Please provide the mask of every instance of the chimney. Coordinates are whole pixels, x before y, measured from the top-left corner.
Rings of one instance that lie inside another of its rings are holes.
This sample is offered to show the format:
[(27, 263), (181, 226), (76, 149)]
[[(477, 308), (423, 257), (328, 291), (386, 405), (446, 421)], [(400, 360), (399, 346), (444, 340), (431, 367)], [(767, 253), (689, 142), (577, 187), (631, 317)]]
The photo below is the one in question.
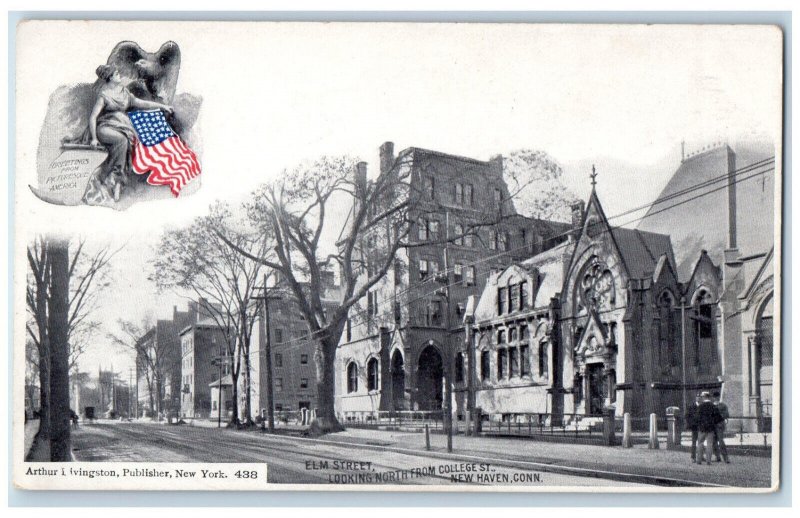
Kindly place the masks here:
[(383, 174), (390, 170), (394, 163), (394, 146), (393, 142), (388, 141), (383, 143), (380, 147), (379, 155), (380, 157), (380, 173)]
[(728, 173), (728, 183), (727, 187), (728, 195), (728, 225), (729, 229), (728, 242), (728, 249), (737, 249), (737, 231), (736, 218), (737, 214), (736, 205), (736, 178), (735, 180), (736, 165), (735, 154), (731, 148), (725, 145)]
[(355, 175), (354, 179), (356, 187), (356, 191), (359, 195), (363, 195), (366, 191), (367, 179), (367, 162), (359, 162), (356, 166)]
[(581, 200), (574, 202), (571, 206), (571, 221), (573, 229), (580, 229), (583, 224), (583, 217), (585, 210), (585, 202)]
[(502, 179), (503, 167), (503, 157), (501, 153), (490, 158), (490, 167), (493, 173), (497, 174)]

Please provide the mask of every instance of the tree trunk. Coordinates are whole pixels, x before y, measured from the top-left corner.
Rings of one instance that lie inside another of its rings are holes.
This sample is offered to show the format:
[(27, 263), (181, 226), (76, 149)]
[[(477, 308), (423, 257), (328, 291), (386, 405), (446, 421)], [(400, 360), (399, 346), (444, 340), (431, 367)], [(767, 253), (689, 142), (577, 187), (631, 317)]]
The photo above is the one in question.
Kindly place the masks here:
[[(232, 391), (232, 415), (228, 427), (236, 427), (240, 424), (238, 412), (238, 380), (240, 372), (240, 358), (237, 358), (237, 365), (231, 365)], [(221, 384), (219, 389), (222, 390)]]
[(61, 239), (54, 239), (50, 246), (50, 256), (52, 272), (49, 306), (48, 333), (50, 340), (50, 395), (51, 399), (50, 418), (50, 445), (52, 462), (65, 462), (71, 460), (70, 427), (71, 416), (69, 405), (69, 354), (68, 331), (69, 291), (69, 250), (68, 241)]
[(241, 327), (242, 345), (245, 367), (244, 377), (245, 387), (244, 386), (245, 394), (245, 417), (244, 421), (247, 426), (253, 424), (252, 413), (251, 390), (251, 378), (250, 347), (249, 338), (246, 332), (247, 320), (246, 315), (242, 315), (241, 321), (242, 321)]
[(49, 352), (46, 356), (42, 355), (42, 351), (40, 348), (39, 367), (39, 381), (40, 385), (39, 389), (40, 395), (40, 416), (38, 436), (42, 439), (49, 439), (50, 433), (50, 375)]
[(309, 431), (311, 435), (317, 436), (335, 432), (343, 431), (344, 427), (338, 421), (335, 411), (335, 356), (338, 342), (324, 335), (317, 344), (317, 352), (315, 359), (317, 374), (317, 409), (316, 418), (311, 424)]

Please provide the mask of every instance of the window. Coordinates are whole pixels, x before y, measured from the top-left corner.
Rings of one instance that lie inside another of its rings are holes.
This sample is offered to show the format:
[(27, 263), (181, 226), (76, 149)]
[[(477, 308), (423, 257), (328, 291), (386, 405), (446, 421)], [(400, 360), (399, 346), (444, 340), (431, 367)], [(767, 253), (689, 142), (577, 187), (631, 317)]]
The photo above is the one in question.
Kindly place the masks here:
[(491, 230), (489, 234), (489, 248), (492, 250), (497, 250), (497, 232), (493, 230)]
[(502, 194), (500, 189), (494, 189), (494, 200), (495, 206), (499, 206), (502, 200)]
[(475, 284), (475, 280), (476, 270), (475, 266), (468, 266), (463, 269), (464, 277), (464, 283), (467, 287)]
[(429, 238), (428, 222), (424, 218), (420, 218), (417, 223), (418, 227), (418, 239), (421, 241), (427, 241)]
[(497, 376), (498, 380), (507, 377), (507, 349), (504, 348), (497, 351)]
[(275, 392), (282, 392), (283, 390), (283, 379), (281, 378), (276, 378), (275, 381)]
[(305, 389), (308, 388), (308, 378), (301, 378), (300, 383), (300, 387), (301, 389)]
[(346, 339), (348, 342), (352, 341), (352, 326), (351, 319), (347, 317), (346, 324)]
[(371, 358), (367, 363), (367, 374), (368, 390), (373, 391), (378, 390), (379, 386), (378, 384), (379, 368), (378, 360), (375, 358)]
[(516, 284), (509, 287), (509, 312), (516, 310), (521, 309), (519, 302), (520, 298), (519, 292), (520, 286)]
[(496, 235), (498, 235), (499, 242), (499, 246), (498, 246), (501, 251), (507, 251), (508, 249), (508, 234), (505, 232), (500, 232)]
[(481, 351), (480, 359), (481, 369), (481, 380), (485, 381), (490, 379), (490, 355), (489, 351)]
[(464, 195), (466, 203), (469, 206), (474, 206), (474, 202), (473, 187), (471, 184), (465, 184), (464, 187)]
[(425, 181), (426, 195), (431, 199), (435, 199), (435, 177), (426, 177)]
[(277, 353), (274, 355), (275, 365), (277, 367), (281, 367), (283, 366), (282, 355), (283, 354)]
[(282, 343), (283, 341), (283, 330), (280, 328), (276, 328), (275, 333), (275, 339), (277, 343)]
[(526, 376), (530, 375), (530, 355), (529, 346), (526, 344), (520, 346), (520, 376)]
[(455, 224), (454, 229), (455, 236), (454, 242), (456, 245), (463, 246), (464, 244), (464, 226), (460, 224)]
[(539, 343), (538, 360), (539, 376), (546, 378), (548, 377), (548, 342), (544, 341)]
[(524, 325), (520, 326), (520, 341), (524, 341), (528, 340), (529, 336), (528, 326), (527, 325)]
[(455, 373), (454, 375), (456, 383), (462, 383), (464, 380), (464, 355), (460, 352), (456, 354), (455, 361), (455, 367), (454, 365)]
[(303, 364), (308, 364), (308, 354), (301, 354), (300, 359), (300, 363)]
[(464, 246), (469, 247), (474, 247), (474, 234), (469, 231), (464, 235)]
[(498, 344), (502, 344), (506, 343), (506, 338), (505, 331), (503, 330), (499, 330), (497, 334), (497, 342)]
[(517, 341), (517, 327), (513, 327), (509, 329), (509, 343), (513, 343)]
[(433, 300), (428, 303), (425, 318), (425, 325), (429, 327), (442, 327), (444, 323), (443, 319), (442, 302), (438, 300)]
[(454, 282), (456, 283), (460, 282), (463, 275), (463, 267), (460, 263), (455, 263), (453, 270), (454, 275), (455, 279)]
[(455, 192), (454, 201), (456, 204), (463, 205), (464, 203), (464, 188), (463, 184), (458, 183), (456, 184), (455, 185)]
[(528, 305), (528, 298), (527, 287), (528, 285), (527, 281), (522, 281), (519, 285), (519, 309), (525, 309)]
[(373, 290), (367, 293), (367, 312), (370, 317), (375, 317), (378, 313), (378, 295), (377, 291)]
[(428, 223), (429, 233), (431, 239), (435, 240), (439, 238), (439, 222), (434, 220), (430, 220)]
[(350, 362), (347, 367), (347, 392), (350, 393), (357, 392), (358, 388), (358, 368), (355, 362)]
[(510, 377), (518, 377), (520, 373), (519, 364), (519, 359), (518, 352), (517, 348), (511, 348), (508, 352), (509, 356), (510, 370)]
[(498, 289), (498, 314), (502, 315), (506, 312), (507, 292), (507, 288), (503, 287)]

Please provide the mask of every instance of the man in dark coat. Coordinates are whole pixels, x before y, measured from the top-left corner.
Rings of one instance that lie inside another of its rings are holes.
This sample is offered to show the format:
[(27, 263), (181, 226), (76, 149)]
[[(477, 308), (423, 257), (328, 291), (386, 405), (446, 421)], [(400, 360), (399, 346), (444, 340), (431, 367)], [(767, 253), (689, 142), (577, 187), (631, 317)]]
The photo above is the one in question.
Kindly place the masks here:
[(700, 393), (698, 393), (695, 398), (694, 402), (690, 404), (685, 413), (685, 427), (691, 431), (691, 459), (694, 463), (696, 457), (697, 442), (699, 433), (698, 426), (698, 408), (702, 401)]
[(724, 460), (725, 463), (730, 463), (726, 444), (724, 439), (724, 435), (726, 430), (726, 426), (729, 416), (729, 411), (726, 404), (721, 401), (721, 394), (718, 390), (713, 393), (714, 402), (723, 420), (718, 424), (715, 432), (714, 445), (714, 452), (717, 462)]
[(705, 448), (707, 464), (711, 465), (711, 459), (713, 447), (713, 443), (716, 433), (717, 425), (724, 421), (718, 409), (711, 400), (711, 396), (709, 392), (702, 392), (703, 401), (697, 409), (698, 437), (698, 444), (700, 447), (697, 453), (697, 463), (702, 464), (704, 457), (703, 453)]

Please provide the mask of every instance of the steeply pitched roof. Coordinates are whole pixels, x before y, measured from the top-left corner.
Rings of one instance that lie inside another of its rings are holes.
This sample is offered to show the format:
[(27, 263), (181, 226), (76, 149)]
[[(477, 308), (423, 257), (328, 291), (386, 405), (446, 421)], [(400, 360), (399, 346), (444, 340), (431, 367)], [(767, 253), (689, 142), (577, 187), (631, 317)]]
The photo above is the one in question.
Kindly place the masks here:
[(666, 255), (674, 266), (674, 257), (670, 237), (666, 235), (626, 228), (613, 228), (611, 232), (618, 246), (629, 275), (633, 278), (641, 279), (651, 275), (655, 270), (658, 260), (662, 255)]

